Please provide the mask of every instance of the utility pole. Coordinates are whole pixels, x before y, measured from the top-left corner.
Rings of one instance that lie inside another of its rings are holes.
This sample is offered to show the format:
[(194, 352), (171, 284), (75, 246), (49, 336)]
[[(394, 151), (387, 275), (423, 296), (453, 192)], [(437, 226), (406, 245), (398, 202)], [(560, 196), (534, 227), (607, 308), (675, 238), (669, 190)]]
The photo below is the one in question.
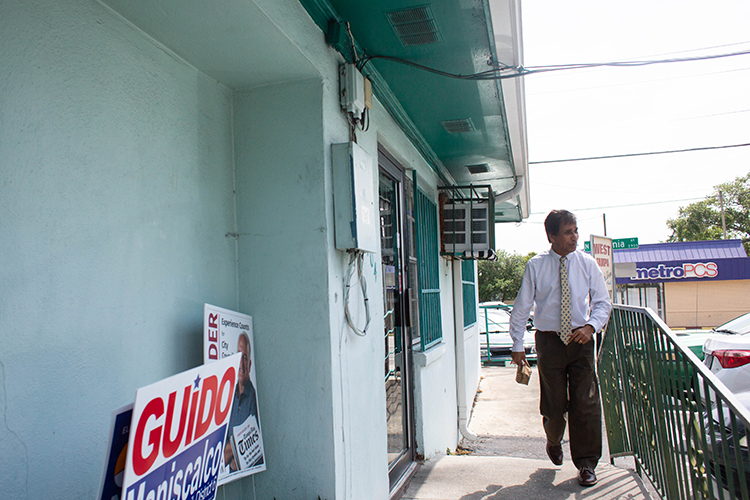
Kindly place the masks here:
[(727, 233), (726, 229), (725, 216), (724, 203), (723, 194), (721, 190), (718, 191), (719, 195), (720, 205), (721, 211), (721, 215), (723, 234), (723, 239), (726, 240), (727, 238)]
[(606, 221), (606, 214), (603, 213), (602, 215), (603, 219), (603, 224), (604, 236), (607, 236)]

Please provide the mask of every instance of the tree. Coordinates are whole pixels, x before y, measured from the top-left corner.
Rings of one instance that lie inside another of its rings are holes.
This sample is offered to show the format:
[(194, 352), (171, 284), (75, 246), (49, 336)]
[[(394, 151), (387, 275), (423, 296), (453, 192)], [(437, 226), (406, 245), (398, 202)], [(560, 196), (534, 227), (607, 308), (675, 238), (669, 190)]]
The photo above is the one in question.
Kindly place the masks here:
[(718, 239), (723, 238), (720, 192), (724, 202), (724, 211), (727, 233), (728, 237), (741, 238), (747, 248), (750, 241), (750, 174), (738, 177), (733, 181), (715, 186), (714, 192), (703, 200), (679, 209), (678, 218), (667, 220), (667, 226), (673, 231), (668, 241), (672, 242), (681, 241), (694, 241)]
[(499, 250), (497, 254), (498, 258), (496, 262), (484, 261), (478, 261), (479, 302), (514, 300), (520, 288), (525, 266), (528, 260), (537, 254), (533, 252), (524, 255)]

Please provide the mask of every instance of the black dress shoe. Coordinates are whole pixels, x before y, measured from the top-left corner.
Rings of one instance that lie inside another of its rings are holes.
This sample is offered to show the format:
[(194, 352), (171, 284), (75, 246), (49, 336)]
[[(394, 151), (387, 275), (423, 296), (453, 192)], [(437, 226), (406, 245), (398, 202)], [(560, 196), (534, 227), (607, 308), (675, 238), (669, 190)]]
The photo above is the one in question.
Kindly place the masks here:
[(581, 486), (588, 487), (595, 485), (598, 481), (595, 474), (593, 469), (586, 467), (582, 467), (579, 471), (578, 477), (578, 481)]
[(546, 450), (547, 454), (553, 464), (559, 466), (563, 464), (563, 451), (561, 445), (552, 445), (547, 441)]

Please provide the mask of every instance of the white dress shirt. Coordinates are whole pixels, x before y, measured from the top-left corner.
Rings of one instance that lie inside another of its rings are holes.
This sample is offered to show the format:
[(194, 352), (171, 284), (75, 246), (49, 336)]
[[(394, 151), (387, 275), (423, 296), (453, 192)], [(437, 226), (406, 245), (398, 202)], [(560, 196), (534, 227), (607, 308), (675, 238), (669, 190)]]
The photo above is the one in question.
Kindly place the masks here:
[[(560, 256), (551, 249), (528, 260), (523, 277), (522, 284), (513, 306), (510, 322), (510, 335), (513, 340), (513, 351), (519, 352), (524, 350), (523, 342), (527, 321), (534, 305), (534, 325), (537, 330), (560, 332), (560, 304), (561, 300), (560, 279)], [(573, 330), (588, 324), (598, 332), (604, 327), (612, 307), (602, 273), (595, 261), (589, 254), (577, 250), (567, 255), (566, 263), (571, 297), (571, 323)]]

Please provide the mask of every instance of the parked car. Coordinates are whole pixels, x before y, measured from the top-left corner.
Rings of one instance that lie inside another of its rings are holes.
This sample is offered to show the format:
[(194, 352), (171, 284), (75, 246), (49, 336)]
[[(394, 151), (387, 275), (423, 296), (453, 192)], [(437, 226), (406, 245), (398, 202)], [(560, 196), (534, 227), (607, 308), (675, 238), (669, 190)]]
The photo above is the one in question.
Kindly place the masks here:
[[(736, 495), (741, 498), (741, 483), (744, 483), (750, 493), (750, 451), (748, 447), (748, 431), (740, 419), (736, 419), (736, 434), (731, 422), (729, 407), (723, 406), (723, 414), (720, 419), (718, 408), (714, 406), (711, 412), (711, 422), (704, 413), (704, 426), (706, 433), (707, 454), (709, 461), (710, 472), (716, 479), (720, 477), (723, 487), (730, 490), (728, 470), (731, 474), (732, 481)], [(734, 394), (745, 408), (750, 409), (750, 390)], [(738, 461), (738, 454), (741, 461)]]
[(713, 335), (706, 340), (703, 348), (705, 356), (704, 363), (709, 370), (733, 393), (738, 393), (750, 390), (750, 334), (741, 334), (739, 335)]
[(717, 334), (728, 335), (734, 335), (750, 333), (750, 313), (746, 313), (738, 317), (713, 329), (709, 330), (696, 329), (690, 330), (676, 330), (675, 332), (682, 345), (691, 349), (702, 361), (704, 358), (704, 351), (703, 347), (707, 339), (712, 336)]
[[(493, 360), (510, 360), (513, 343), (509, 333), (510, 314), (513, 307), (501, 302), (486, 302), (479, 304), (479, 311), (478, 322), (480, 337), (480, 347), (483, 356), (487, 356), (488, 342), (490, 355)], [(530, 363), (536, 361), (536, 355), (533, 326), (533, 321), (530, 319), (527, 325), (527, 333), (524, 338), (524, 347), (527, 359)]]

